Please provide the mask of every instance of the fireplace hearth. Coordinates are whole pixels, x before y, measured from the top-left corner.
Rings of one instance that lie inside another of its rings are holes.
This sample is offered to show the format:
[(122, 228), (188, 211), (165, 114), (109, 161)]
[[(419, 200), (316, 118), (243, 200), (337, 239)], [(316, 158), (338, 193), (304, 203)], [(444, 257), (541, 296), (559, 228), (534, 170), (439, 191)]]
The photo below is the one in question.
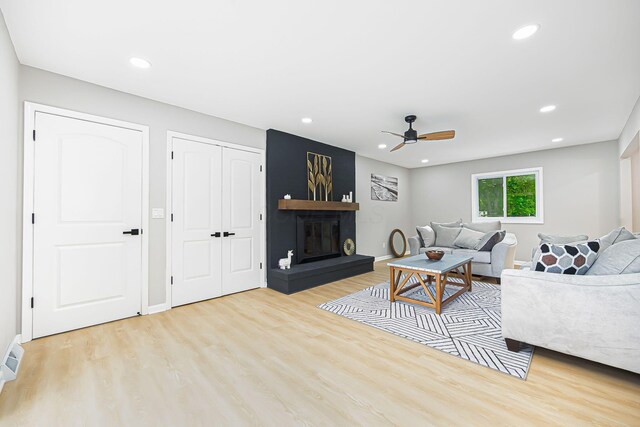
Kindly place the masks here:
[(297, 231), (296, 258), (298, 263), (305, 263), (327, 259), (341, 256), (340, 249), (340, 216), (330, 215), (297, 216)]

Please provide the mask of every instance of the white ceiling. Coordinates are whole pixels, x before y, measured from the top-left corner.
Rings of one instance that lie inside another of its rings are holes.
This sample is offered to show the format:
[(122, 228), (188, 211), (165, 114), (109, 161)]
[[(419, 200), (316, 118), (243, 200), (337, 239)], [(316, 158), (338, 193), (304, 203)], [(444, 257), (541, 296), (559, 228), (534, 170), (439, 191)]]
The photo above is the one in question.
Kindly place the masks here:
[[(468, 0), (461, 1), (412, 0), (328, 0), (318, 1), (284, 0), (211, 1), (127, 0), (93, 1), (81, 0), (0, 0), (1, 7), (21, 63), (264, 129), (274, 128), (353, 150), (360, 154), (410, 168), (423, 166), (419, 160), (429, 158), (429, 165), (613, 139), (618, 137), (640, 93), (640, 0)], [(458, 136), (451, 142), (418, 143), (393, 153), (376, 148), (380, 142), (392, 147), (399, 141), (379, 130), (405, 131), (404, 115), (417, 114), (416, 130), (421, 133), (455, 128)], [(528, 23), (539, 23), (542, 29), (530, 39), (515, 42), (511, 36), (514, 30)], [(132, 55), (147, 58), (154, 65), (148, 70), (133, 69), (127, 61)], [(546, 104), (557, 104), (557, 111), (543, 115), (537, 110)], [(312, 116), (313, 124), (303, 125), (299, 119)], [(551, 143), (554, 137), (564, 137), (563, 143)]]

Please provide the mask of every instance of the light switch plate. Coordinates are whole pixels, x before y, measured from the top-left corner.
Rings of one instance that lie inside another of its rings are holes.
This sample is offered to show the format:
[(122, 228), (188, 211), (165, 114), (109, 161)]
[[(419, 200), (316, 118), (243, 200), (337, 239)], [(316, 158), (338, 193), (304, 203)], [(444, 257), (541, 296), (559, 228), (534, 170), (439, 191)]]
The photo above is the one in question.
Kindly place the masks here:
[(152, 219), (162, 219), (165, 217), (163, 208), (152, 208)]

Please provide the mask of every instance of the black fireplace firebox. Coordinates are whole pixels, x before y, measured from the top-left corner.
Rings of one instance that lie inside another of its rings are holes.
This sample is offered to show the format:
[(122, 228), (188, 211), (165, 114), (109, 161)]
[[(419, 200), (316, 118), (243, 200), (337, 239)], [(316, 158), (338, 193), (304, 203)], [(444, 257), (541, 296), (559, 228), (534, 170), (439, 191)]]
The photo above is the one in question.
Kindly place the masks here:
[(342, 256), (341, 255), (340, 248), (340, 220), (338, 216), (324, 215), (315, 215), (311, 216), (297, 216), (297, 229), (296, 258), (298, 263), (304, 263)]

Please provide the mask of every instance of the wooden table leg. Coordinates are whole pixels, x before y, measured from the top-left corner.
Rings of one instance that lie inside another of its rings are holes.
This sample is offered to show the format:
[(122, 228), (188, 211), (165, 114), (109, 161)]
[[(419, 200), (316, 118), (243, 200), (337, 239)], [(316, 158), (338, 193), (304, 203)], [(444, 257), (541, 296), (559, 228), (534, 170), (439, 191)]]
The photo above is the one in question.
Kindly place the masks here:
[(470, 293), (472, 290), (472, 278), (471, 261), (466, 264), (464, 269), (466, 278), (466, 285), (467, 283), (469, 289), (468, 290)]
[(396, 287), (395, 278), (395, 269), (392, 267), (390, 267), (390, 279), (389, 292), (389, 296), (390, 302), (395, 302), (395, 291)]
[(441, 285), (441, 281), (442, 279), (440, 273), (437, 273), (435, 277), (436, 279), (436, 293), (435, 310), (436, 314), (440, 314), (441, 312), (442, 296)]

